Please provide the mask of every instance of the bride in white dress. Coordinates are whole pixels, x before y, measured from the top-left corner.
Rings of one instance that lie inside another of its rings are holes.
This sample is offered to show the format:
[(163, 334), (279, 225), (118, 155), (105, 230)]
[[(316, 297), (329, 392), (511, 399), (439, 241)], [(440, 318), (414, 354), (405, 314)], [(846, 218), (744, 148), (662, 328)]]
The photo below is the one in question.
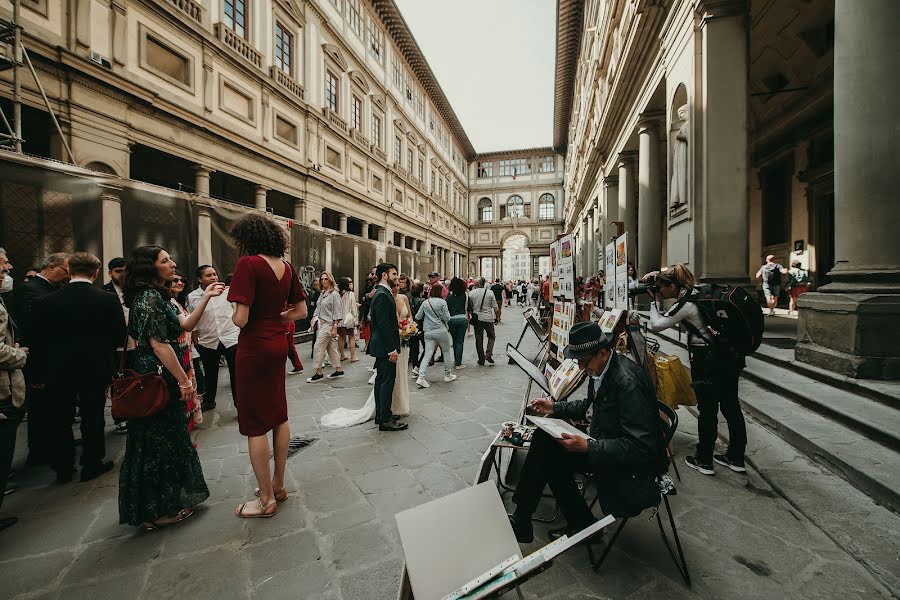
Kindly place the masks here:
[[(365, 403), (360, 409), (337, 408), (323, 415), (320, 420), (322, 426), (332, 428), (339, 428), (352, 426), (364, 423), (375, 418), (375, 410), (374, 387)], [(392, 396), (391, 410), (394, 415), (400, 417), (410, 415), (408, 364), (410, 349), (408, 345), (403, 345), (398, 357), (395, 384)], [(393, 287), (393, 292), (397, 307), (398, 322), (411, 317), (411, 310), (408, 297), (403, 294), (399, 294), (397, 287)]]

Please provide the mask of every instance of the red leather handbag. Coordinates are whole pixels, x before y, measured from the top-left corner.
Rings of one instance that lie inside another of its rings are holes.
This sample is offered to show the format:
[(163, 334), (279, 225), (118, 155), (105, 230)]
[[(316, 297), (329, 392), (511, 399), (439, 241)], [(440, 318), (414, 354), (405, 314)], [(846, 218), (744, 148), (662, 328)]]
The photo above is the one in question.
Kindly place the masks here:
[(145, 374), (139, 374), (132, 370), (125, 370), (125, 362), (127, 339), (124, 345), (118, 372), (106, 390), (106, 396), (111, 402), (111, 413), (114, 418), (125, 420), (143, 418), (150, 416), (164, 409), (167, 405), (170, 398), (169, 387), (162, 375), (163, 365), (158, 365), (157, 371)]

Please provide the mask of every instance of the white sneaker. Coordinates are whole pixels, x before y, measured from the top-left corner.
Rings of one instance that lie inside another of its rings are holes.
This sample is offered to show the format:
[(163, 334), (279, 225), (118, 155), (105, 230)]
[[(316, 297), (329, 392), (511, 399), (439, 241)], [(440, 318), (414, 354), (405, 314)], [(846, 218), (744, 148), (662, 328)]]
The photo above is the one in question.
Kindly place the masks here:
[(430, 387), (430, 383), (422, 377), (418, 377), (415, 383), (421, 388), (426, 388)]
[(417, 366), (412, 368), (412, 373), (414, 376), (418, 376), (419, 374), (419, 369)]
[(453, 373), (444, 376), (444, 382), (448, 383), (454, 381), (458, 379), (457, 375)]

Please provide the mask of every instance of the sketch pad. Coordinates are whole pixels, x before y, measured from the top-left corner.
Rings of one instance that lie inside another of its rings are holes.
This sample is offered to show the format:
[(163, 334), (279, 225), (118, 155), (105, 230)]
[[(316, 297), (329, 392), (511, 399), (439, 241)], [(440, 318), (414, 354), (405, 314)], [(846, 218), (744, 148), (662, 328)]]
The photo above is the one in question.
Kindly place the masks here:
[(397, 514), (396, 519), (406, 561), (406, 568), (415, 600), (438, 600), (510, 557), (521, 552), (509, 522), (507, 514), (494, 482), (488, 481), (476, 486), (462, 490)]

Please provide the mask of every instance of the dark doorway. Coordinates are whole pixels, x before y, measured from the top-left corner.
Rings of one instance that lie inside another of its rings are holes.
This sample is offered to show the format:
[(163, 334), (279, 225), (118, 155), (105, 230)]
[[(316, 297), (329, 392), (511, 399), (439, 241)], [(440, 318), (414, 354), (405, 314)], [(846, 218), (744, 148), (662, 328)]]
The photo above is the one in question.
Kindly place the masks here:
[(827, 284), (831, 281), (827, 274), (833, 267), (835, 263), (834, 236), (834, 194), (832, 190), (827, 193), (816, 194), (814, 206), (815, 248), (815, 271), (814, 275), (816, 288)]

